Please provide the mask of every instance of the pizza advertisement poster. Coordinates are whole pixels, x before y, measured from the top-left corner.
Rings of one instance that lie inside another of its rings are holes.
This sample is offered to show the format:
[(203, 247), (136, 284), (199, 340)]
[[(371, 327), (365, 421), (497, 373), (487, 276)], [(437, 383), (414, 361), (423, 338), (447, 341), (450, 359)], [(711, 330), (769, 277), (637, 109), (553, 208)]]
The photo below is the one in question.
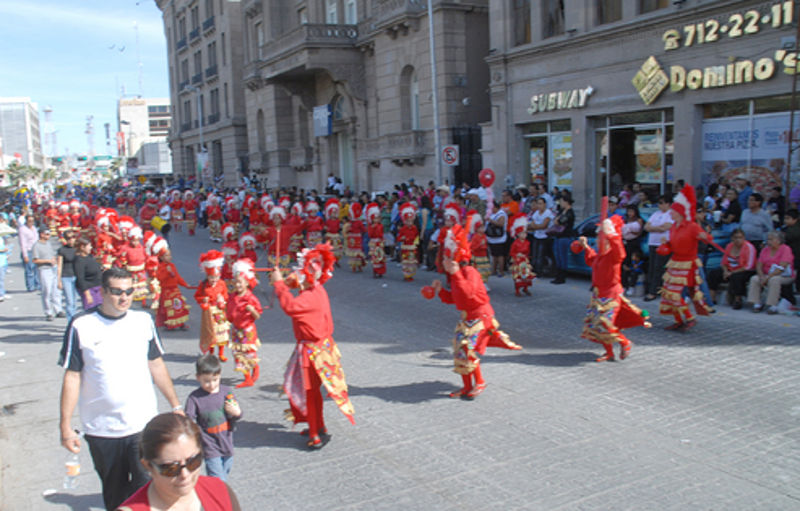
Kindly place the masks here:
[(661, 182), (662, 165), (661, 164), (661, 154), (662, 138), (659, 130), (651, 133), (641, 132), (637, 132), (634, 144), (634, 152), (636, 156), (636, 180), (641, 183), (653, 183), (657, 184)]
[[(762, 194), (773, 186), (782, 186), (788, 153), (789, 113), (772, 113), (759, 115), (717, 119), (708, 119), (703, 122), (702, 173), (702, 182), (705, 187), (714, 182), (730, 182), (740, 177), (750, 181), (754, 190)], [(798, 156), (795, 152), (791, 168), (794, 169), (789, 177), (790, 185), (797, 182), (800, 177)], [(794, 124), (796, 130), (800, 131), (800, 114), (796, 114)]]
[(559, 133), (550, 135), (550, 142), (549, 146), (550, 152), (550, 188), (557, 187), (564, 189), (571, 189), (572, 185), (572, 148), (571, 133)]

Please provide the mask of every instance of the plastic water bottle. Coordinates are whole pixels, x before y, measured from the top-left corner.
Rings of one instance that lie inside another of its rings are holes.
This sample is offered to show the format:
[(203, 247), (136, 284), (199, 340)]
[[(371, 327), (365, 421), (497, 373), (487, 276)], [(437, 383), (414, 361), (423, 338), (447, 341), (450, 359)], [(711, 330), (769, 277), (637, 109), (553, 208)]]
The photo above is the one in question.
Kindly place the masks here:
[(80, 460), (77, 453), (70, 454), (65, 463), (65, 477), (63, 483), (63, 489), (76, 489), (78, 486), (78, 477), (80, 474)]

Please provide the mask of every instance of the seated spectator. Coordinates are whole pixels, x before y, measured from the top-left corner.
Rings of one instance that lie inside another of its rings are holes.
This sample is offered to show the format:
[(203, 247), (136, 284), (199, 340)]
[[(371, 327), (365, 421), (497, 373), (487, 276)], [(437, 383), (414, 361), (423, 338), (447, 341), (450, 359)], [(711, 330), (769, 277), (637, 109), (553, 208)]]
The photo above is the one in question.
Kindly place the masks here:
[(734, 188), (729, 188), (725, 194), (725, 198), (721, 201), (720, 206), (722, 212), (721, 221), (723, 230), (727, 232), (731, 232), (739, 227), (740, 218), (742, 213), (740, 204), (737, 199), (738, 194)]
[(760, 250), (764, 243), (767, 234), (773, 230), (772, 220), (769, 214), (762, 207), (764, 200), (760, 193), (751, 193), (747, 200), (748, 208), (742, 211), (740, 223), (740, 227), (744, 231), (746, 239), (752, 243), (756, 248)]
[[(797, 269), (800, 264), (800, 222), (798, 222), (798, 218), (800, 218), (800, 213), (797, 209), (793, 208), (787, 211), (784, 220), (785, 222), (785, 226), (783, 230), (785, 234), (785, 239), (794, 256), (794, 268)], [(796, 278), (795, 284), (797, 293), (800, 293), (800, 278)]]
[(717, 303), (716, 294), (722, 282), (728, 282), (728, 303), (733, 303), (733, 309), (742, 309), (743, 300), (747, 291), (746, 287), (749, 280), (755, 273), (757, 254), (755, 247), (745, 239), (744, 232), (740, 229), (736, 229), (732, 234), (731, 241), (726, 247), (722, 258), (721, 267), (710, 271), (708, 277), (712, 299)]
[(793, 283), (795, 277), (794, 264), (794, 257), (790, 248), (784, 242), (783, 232), (771, 231), (767, 236), (767, 243), (760, 253), (756, 268), (757, 274), (751, 277), (748, 292), (748, 302), (753, 303), (753, 312), (761, 312), (765, 307), (761, 300), (762, 289), (767, 288), (767, 295), (766, 304), (769, 314), (776, 314), (782, 285)]

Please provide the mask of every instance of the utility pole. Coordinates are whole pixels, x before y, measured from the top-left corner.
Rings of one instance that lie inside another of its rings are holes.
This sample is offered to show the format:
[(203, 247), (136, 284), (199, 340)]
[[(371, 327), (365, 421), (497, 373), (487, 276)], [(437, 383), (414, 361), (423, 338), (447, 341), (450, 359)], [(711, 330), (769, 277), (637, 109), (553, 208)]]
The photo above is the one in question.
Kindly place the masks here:
[(428, 0), (427, 4), (429, 25), (429, 45), (431, 57), (432, 93), (434, 124), (435, 148), (435, 157), (437, 172), (437, 182), (439, 185), (443, 184), (443, 173), (441, 157), (441, 141), (439, 120), (437, 66), (436, 59), (434, 33), (434, 26), (432, 0)]
[(86, 128), (85, 132), (87, 136), (88, 152), (87, 164), (87, 168), (92, 168), (94, 159), (94, 149), (93, 144), (94, 140), (93, 133), (94, 135), (93, 122), (93, 116), (89, 115), (87, 118)]

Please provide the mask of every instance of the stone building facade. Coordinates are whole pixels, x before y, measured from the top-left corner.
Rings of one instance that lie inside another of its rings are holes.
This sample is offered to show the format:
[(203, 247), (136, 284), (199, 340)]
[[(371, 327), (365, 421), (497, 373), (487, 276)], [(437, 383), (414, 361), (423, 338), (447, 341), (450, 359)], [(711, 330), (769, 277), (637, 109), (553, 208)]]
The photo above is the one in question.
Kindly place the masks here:
[(247, 132), (242, 74), (243, 53), (242, 42), (242, 16), (241, 2), (226, 0), (155, 0), (162, 12), (168, 55), (171, 102), (173, 106), (173, 123), (169, 139), (172, 155), (174, 176), (189, 180), (200, 179), (207, 187), (212, 181), (218, 186), (236, 186), (247, 171)]
[[(673, 190), (679, 178), (694, 185), (745, 176), (760, 190), (783, 183), (786, 176), (793, 74), (796, 67), (796, 26), (798, 15), (791, 1), (711, 0), (500, 0), (490, 2), (490, 80), (492, 121), (483, 125), (483, 163), (516, 184), (536, 180), (572, 190), (579, 212), (597, 211), (603, 194), (617, 194), (625, 183), (642, 182), (652, 197)], [(797, 181), (796, 160), (791, 166), (790, 184)], [(800, 118), (795, 118), (794, 129), (800, 126)]]
[[(331, 173), (354, 191), (391, 189), (392, 185), (413, 177), (418, 181), (438, 180), (434, 128), (427, 0), (245, 0), (242, 5), (244, 42), (244, 77), (250, 169), (268, 186), (289, 185), (322, 189)], [(442, 145), (461, 142), (461, 166), (442, 168), (442, 179), (467, 179), (473, 183), (481, 166), (480, 143), (480, 123), (489, 121), (488, 67), (484, 59), (488, 54), (488, 0), (432, 1), (437, 67), (439, 119)]]

